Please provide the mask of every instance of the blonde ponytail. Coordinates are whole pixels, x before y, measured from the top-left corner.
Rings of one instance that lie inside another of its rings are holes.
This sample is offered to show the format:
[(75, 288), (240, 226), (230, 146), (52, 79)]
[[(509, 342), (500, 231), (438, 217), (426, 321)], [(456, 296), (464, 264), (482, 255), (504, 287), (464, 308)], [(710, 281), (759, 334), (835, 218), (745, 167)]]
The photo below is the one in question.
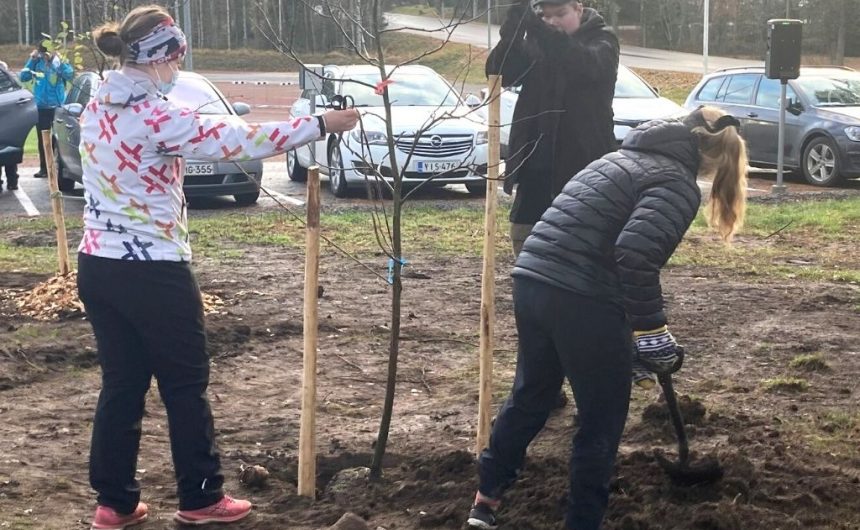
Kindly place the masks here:
[[(699, 138), (699, 147), (701, 158), (699, 177), (713, 177), (712, 187), (706, 209), (706, 218), (710, 227), (715, 230), (726, 243), (730, 243), (733, 237), (742, 228), (745, 216), (748, 160), (745, 143), (736, 127), (729, 126), (713, 132), (704, 127), (700, 126), (691, 129)], [(713, 107), (704, 107), (693, 112), (701, 112), (703, 117), (709, 124), (713, 124), (726, 113)]]

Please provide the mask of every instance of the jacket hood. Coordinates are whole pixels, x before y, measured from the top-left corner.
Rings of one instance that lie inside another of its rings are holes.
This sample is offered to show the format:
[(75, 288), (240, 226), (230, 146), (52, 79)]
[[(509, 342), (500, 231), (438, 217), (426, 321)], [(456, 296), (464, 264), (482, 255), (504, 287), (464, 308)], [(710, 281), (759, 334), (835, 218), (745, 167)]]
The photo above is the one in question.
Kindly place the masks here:
[(582, 17), (579, 28), (574, 35), (578, 34), (581, 32), (585, 33), (586, 32), (604, 28), (606, 26), (605, 21), (602, 15), (600, 15), (598, 11), (592, 8), (584, 8)]
[(660, 154), (677, 160), (690, 169), (694, 174), (698, 173), (700, 158), (698, 146), (698, 139), (685, 124), (678, 120), (656, 120), (645, 123), (630, 131), (622, 144), (621, 149)]
[(95, 97), (100, 103), (110, 105), (119, 105), (126, 107), (150, 99), (159, 97), (158, 93), (154, 84), (145, 73), (126, 70), (108, 72), (105, 80), (99, 88)]

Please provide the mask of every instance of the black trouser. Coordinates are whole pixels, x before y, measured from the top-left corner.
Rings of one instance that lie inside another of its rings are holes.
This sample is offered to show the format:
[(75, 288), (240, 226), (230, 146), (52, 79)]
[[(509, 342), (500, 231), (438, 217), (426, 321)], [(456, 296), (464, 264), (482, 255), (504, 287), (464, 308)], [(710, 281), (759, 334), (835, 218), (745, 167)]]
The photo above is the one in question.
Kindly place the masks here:
[(37, 128), (38, 132), (38, 146), (40, 162), (40, 173), (47, 176), (47, 166), (45, 156), (45, 149), (51, 149), (51, 146), (44, 146), (43, 144), (41, 132), (45, 130), (51, 131), (55, 112), (54, 108), (40, 108), (38, 110), (38, 124)]
[(139, 502), (141, 488), (135, 477), (145, 399), (152, 376), (156, 378), (158, 389), (167, 411), (171, 447), (177, 483), (180, 510), (194, 510), (221, 500), (223, 479), (218, 452), (215, 446), (213, 420), (206, 394), (209, 376), (209, 361), (206, 349), (201, 293), (188, 263), (162, 261), (152, 262), (123, 261), (78, 254), (78, 289), (96, 337), (99, 361), (102, 369), (102, 385), (94, 420), (90, 460), (90, 484), (97, 491), (99, 504), (111, 507), (122, 513), (131, 513)]
[(607, 505), (615, 458), (627, 415), (631, 388), (631, 332), (622, 308), (610, 303), (582, 296), (527, 278), (515, 277), (513, 292), (519, 344), (516, 373), (511, 394), (500, 410), (493, 427), (489, 447), (483, 451), (479, 459), (480, 493), (496, 500), (514, 482), (523, 464), (527, 447), (543, 427), (552, 409), (565, 376), (570, 381), (579, 416), (579, 426), (574, 435), (570, 469), (570, 484), (566, 528), (577, 530), (599, 529)]
[[(13, 187), (17, 186), (18, 178), (17, 163), (7, 163), (3, 165), (5, 173), (8, 187)], [(2, 185), (2, 178), (0, 178), (0, 185)]]

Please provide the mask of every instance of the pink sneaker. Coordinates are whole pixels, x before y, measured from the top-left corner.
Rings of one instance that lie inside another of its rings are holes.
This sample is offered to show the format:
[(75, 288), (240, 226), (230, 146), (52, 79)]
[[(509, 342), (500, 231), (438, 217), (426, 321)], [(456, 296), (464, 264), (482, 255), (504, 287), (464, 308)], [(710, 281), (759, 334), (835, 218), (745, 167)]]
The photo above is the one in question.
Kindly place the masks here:
[(92, 530), (121, 530), (144, 522), (148, 516), (148, 509), (147, 505), (141, 502), (137, 506), (133, 513), (126, 515), (120, 514), (113, 509), (108, 507), (99, 505), (96, 510), (91, 527)]
[(250, 512), (252, 508), (252, 504), (248, 501), (234, 499), (229, 496), (225, 495), (220, 501), (210, 506), (195, 510), (191, 510), (177, 511), (174, 516), (175, 521), (188, 525), (200, 525), (212, 523), (227, 523), (237, 521), (247, 516)]

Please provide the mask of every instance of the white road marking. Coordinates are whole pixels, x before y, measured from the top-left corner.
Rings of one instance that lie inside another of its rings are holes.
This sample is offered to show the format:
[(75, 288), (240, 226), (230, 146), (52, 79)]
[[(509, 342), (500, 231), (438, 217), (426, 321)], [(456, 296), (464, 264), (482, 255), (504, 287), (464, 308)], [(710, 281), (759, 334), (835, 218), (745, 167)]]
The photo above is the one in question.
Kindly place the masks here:
[(263, 193), (270, 195), (279, 201), (291, 203), (297, 206), (301, 206), (305, 204), (305, 202), (301, 200), (280, 193), (267, 187)]
[(19, 187), (18, 189), (13, 191), (13, 193), (20, 203), (24, 209), (28, 216), (33, 217), (41, 215), (39, 211), (35, 206), (28, 195)]

